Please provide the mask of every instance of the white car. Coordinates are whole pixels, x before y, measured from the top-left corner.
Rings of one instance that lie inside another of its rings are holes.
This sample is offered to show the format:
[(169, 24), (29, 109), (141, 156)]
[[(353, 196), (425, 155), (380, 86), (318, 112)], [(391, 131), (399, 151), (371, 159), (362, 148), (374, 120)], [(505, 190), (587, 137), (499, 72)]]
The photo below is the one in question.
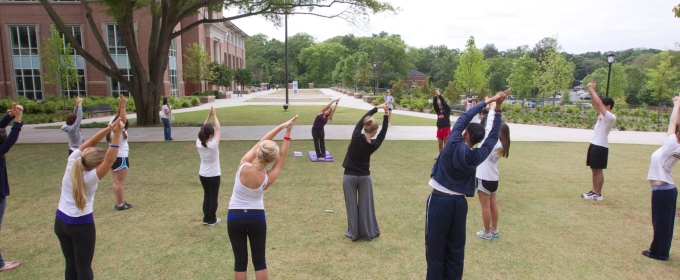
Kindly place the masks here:
[(510, 95), (509, 94), (506, 98), (506, 102), (509, 104), (514, 104), (518, 102), (517, 100), (514, 96)]
[(578, 98), (581, 99), (590, 99), (590, 94), (584, 91), (578, 91), (577, 94)]

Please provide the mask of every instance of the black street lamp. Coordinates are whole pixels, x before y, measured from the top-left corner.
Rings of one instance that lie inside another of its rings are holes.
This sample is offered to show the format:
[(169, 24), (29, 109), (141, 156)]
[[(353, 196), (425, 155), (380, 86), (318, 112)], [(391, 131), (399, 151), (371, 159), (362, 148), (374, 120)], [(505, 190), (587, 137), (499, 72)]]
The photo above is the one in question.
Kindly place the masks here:
[(611, 67), (615, 60), (615, 55), (613, 52), (609, 52), (607, 55), (607, 61), (609, 65), (608, 76), (607, 80), (606, 93), (606, 97), (608, 97), (609, 86), (611, 73)]
[(377, 82), (376, 72), (377, 62), (374, 61), (372, 64), (373, 67), (374, 77), (375, 86), (374, 91), (374, 95), (378, 94), (377, 93), (378, 81)]
[(288, 35), (287, 24), (287, 14), (285, 14), (285, 83), (286, 89), (285, 91), (286, 101), (283, 107), (286, 112), (289, 106), (289, 100), (288, 98), (289, 88), (288, 84), (289, 80), (288, 59), (288, 38), (287, 33)]
[[(358, 57), (356, 57), (354, 58), (355, 62), (355, 71), (357, 66), (358, 65), (358, 61), (359, 61)], [(355, 83), (355, 91), (354, 91), (356, 94), (357, 90), (357, 84), (356, 79), (354, 79)]]

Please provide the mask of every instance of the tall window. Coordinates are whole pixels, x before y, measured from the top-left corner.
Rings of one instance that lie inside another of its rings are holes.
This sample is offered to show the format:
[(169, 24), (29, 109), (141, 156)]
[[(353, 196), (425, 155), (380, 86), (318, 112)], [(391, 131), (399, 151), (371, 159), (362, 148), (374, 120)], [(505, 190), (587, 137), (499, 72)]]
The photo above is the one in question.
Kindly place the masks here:
[(170, 92), (172, 96), (178, 97), (179, 92), (178, 91), (178, 79), (177, 60), (177, 56), (176, 39), (172, 39), (169, 52), (169, 65), (168, 63), (169, 70)]
[[(119, 69), (127, 79), (131, 81), (132, 79), (129, 62), (128, 53), (119, 30), (116, 24), (107, 24), (106, 26), (107, 32), (109, 53)], [(111, 78), (111, 90), (112, 96), (116, 97), (121, 94), (129, 96), (129, 92), (120, 82), (113, 78)]]
[[(71, 47), (72, 58), (77, 69), (79, 79), (76, 85), (72, 89), (68, 90), (64, 90), (64, 93), (68, 95), (68, 97), (81, 96), (86, 96), (87, 94), (85, 86), (85, 62), (82, 56), (77, 54), (76, 48)], [(80, 26), (67, 26), (67, 28), (71, 34), (75, 37), (76, 41), (82, 46), (82, 32)], [(66, 39), (62, 34), (63, 45), (64, 51), (68, 43)]]
[(10, 26), (10, 38), (16, 89), (16, 95), (25, 97), (34, 100), (38, 100), (42, 99), (42, 89), (40, 71), (40, 60), (38, 50), (37, 36), (35, 26)]

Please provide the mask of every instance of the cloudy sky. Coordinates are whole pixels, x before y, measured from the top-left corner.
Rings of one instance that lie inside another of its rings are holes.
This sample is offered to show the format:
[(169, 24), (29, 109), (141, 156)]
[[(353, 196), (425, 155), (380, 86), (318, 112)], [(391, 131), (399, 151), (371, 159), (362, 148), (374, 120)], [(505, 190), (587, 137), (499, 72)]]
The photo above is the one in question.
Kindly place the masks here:
[[(465, 1), (443, 0), (385, 0), (402, 10), (395, 15), (381, 14), (371, 16), (369, 24), (361, 28), (354, 27), (342, 19), (329, 19), (305, 15), (289, 16), (289, 36), (299, 32), (310, 33), (318, 42), (338, 35), (353, 34), (357, 36), (366, 36), (383, 31), (393, 34), (400, 34), (407, 44), (416, 47), (426, 47), (430, 45), (445, 45), (451, 48), (463, 49), (468, 36), (474, 35), (478, 47), (493, 43), (500, 51), (523, 45), (534, 46), (541, 38), (555, 36), (568, 53), (581, 53), (589, 51), (606, 51), (633, 48), (680, 49), (676, 44), (680, 42), (680, 18), (674, 18), (671, 10), (673, 6), (680, 4), (680, 0), (574, 0), (570, 1), (556, 0), (481, 0)], [(250, 35), (261, 33), (280, 40), (284, 40), (284, 28), (278, 28), (258, 16), (233, 21), (237, 26)], [(225, 15), (232, 15), (233, 11), (225, 11)]]

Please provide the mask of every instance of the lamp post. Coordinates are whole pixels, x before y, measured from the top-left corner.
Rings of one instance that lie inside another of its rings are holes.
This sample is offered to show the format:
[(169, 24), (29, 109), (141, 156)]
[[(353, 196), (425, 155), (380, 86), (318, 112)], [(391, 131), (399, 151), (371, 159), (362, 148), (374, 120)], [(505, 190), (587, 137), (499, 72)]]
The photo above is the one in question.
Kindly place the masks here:
[(374, 61), (372, 64), (373, 68), (374, 76), (375, 87), (374, 88), (374, 95), (378, 94), (377, 93), (378, 81), (377, 82), (376, 72), (377, 62)]
[[(359, 60), (358, 57), (356, 57), (354, 58), (355, 62), (355, 72), (356, 74), (356, 70), (358, 63)], [(356, 94), (357, 90), (357, 85), (356, 78), (353, 78), (353, 79), (355, 82), (355, 91), (354, 91)]]
[(411, 88), (415, 88), (416, 86), (416, 82), (415, 77), (412, 81), (412, 83)]
[(608, 97), (609, 86), (611, 73), (611, 67), (615, 60), (615, 55), (613, 52), (609, 52), (607, 55), (607, 61), (609, 65), (608, 76), (607, 80), (606, 93), (606, 97)]
[(286, 88), (285, 92), (286, 100), (285, 98), (285, 103), (283, 107), (286, 112), (289, 106), (289, 101), (288, 97), (289, 89), (288, 83), (289, 79), (288, 60), (288, 50), (287, 21), (287, 14), (285, 14), (285, 83)]

